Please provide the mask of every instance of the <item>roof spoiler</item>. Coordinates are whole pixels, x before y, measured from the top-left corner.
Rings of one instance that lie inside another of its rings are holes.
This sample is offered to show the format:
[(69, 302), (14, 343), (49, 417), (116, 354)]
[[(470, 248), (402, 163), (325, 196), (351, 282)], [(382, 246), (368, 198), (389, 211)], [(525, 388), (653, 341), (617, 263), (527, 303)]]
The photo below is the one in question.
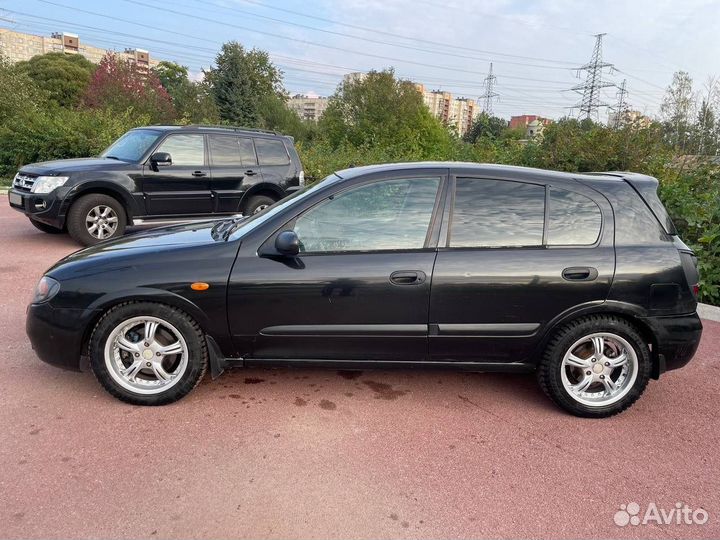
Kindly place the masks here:
[(613, 176), (624, 179), (638, 194), (648, 207), (659, 222), (667, 234), (672, 235), (677, 235), (678, 233), (676, 228), (660, 199), (658, 193), (659, 182), (655, 177), (637, 173), (617, 171), (597, 173), (589, 173), (608, 176)]

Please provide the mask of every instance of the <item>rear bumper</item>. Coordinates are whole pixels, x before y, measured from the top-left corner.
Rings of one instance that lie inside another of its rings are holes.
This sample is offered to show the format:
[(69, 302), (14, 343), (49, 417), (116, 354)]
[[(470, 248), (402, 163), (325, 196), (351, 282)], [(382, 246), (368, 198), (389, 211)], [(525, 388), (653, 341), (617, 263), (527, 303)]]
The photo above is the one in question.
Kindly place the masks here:
[(54, 308), (48, 304), (32, 304), (27, 308), (26, 331), (33, 349), (41, 360), (49, 364), (66, 369), (80, 371), (85, 369), (81, 361), (83, 341), (86, 329), (99, 312), (80, 309)]
[(652, 328), (656, 341), (659, 364), (658, 375), (664, 371), (677, 369), (686, 365), (694, 356), (699, 345), (703, 329), (701, 321), (696, 312), (688, 315), (674, 316), (650, 317), (642, 319), (646, 324)]
[(25, 191), (21, 191), (13, 188), (8, 193), (8, 201), (11, 207), (16, 210), (37, 221), (62, 229), (65, 222), (65, 210), (61, 200), (52, 193), (39, 195)]

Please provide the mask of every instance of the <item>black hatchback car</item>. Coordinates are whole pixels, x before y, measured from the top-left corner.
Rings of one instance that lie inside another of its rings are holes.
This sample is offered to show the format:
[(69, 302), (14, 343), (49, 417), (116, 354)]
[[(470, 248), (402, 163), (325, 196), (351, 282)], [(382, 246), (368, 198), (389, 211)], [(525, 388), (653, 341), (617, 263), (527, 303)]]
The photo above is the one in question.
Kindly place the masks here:
[(127, 132), (96, 158), (69, 159), (25, 165), (16, 175), (8, 195), (10, 206), (24, 213), (35, 227), (47, 233), (69, 232), (76, 241), (86, 246), (123, 235), (126, 226), (190, 221), (241, 214), (252, 215), (295, 191), (304, 184), (304, 173), (291, 137), (268, 131), (222, 126), (190, 125), (186, 126), (153, 126), (134, 129)]
[(471, 371), (536, 372), (541, 388), (559, 405), (577, 416), (604, 417), (624, 410), (640, 396), (651, 378), (685, 365), (695, 353), (703, 329), (695, 310), (698, 278), (695, 256), (678, 236), (656, 194), (657, 179), (630, 173), (570, 174), (512, 167), (459, 163), (414, 163), (362, 167), (341, 171), (252, 217), (152, 230), (88, 248), (59, 261), (39, 282), (27, 319), (27, 332), (37, 353), (46, 362), (70, 369), (91, 369), (110, 394), (133, 404), (156, 405), (174, 402), (195, 388), (208, 367), (215, 378), (228, 366), (326, 365), (337, 368), (440, 367)]

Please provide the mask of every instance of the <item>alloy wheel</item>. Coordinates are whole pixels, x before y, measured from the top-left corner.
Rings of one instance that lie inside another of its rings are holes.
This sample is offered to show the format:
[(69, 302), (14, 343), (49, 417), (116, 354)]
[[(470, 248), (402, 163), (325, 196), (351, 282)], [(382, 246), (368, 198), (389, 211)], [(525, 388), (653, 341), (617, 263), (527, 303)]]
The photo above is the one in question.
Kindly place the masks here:
[(102, 205), (94, 206), (87, 214), (85, 220), (88, 233), (95, 238), (102, 240), (113, 236), (117, 230), (118, 226), (118, 217), (116, 213), (110, 206)]

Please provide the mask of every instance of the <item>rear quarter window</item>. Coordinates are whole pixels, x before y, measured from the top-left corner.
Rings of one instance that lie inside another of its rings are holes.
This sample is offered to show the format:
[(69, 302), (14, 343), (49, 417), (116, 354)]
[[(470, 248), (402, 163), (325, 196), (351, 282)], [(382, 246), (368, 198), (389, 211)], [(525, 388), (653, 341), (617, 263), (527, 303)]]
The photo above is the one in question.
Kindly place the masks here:
[(289, 155), (282, 140), (276, 139), (259, 139), (255, 139), (255, 146), (257, 153), (259, 165), (286, 165), (290, 163)]

